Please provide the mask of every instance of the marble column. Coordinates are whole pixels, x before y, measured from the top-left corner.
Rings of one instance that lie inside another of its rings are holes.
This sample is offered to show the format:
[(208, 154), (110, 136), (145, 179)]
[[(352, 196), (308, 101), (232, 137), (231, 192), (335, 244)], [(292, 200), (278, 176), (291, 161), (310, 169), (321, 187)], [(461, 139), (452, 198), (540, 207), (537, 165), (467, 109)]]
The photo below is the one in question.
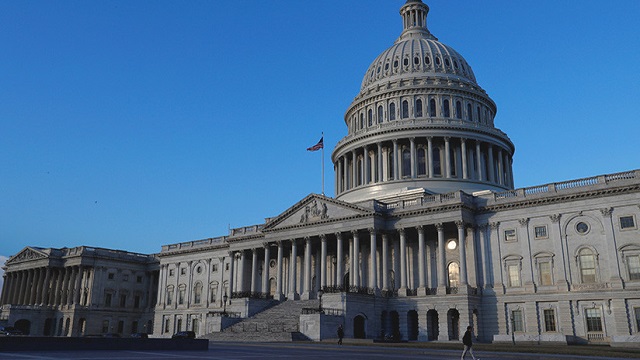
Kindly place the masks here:
[(327, 243), (326, 235), (321, 233), (320, 237), (321, 241), (320, 267), (320, 289), (324, 289), (327, 285)]
[[(228, 292), (229, 290), (228, 298), (231, 299), (233, 295), (234, 289), (234, 277), (235, 253), (231, 251), (228, 253), (229, 259), (229, 281)], [(222, 271), (224, 271), (224, 265), (223, 263)], [(223, 284), (221, 284), (221, 287), (223, 287)]]
[(383, 166), (382, 159), (383, 161), (382, 150), (382, 145), (379, 141), (377, 144), (377, 154), (376, 158), (377, 162), (377, 181), (375, 182), (382, 182), (383, 180)]
[(297, 268), (297, 243), (295, 239), (292, 239), (291, 242), (290, 265), (290, 279), (289, 284), (290, 286), (288, 296), (288, 300), (296, 300), (298, 295), (297, 292), (297, 276), (296, 272)]
[(419, 282), (419, 292), (423, 295), (426, 287), (425, 282), (425, 248), (424, 227), (422, 226), (417, 226), (418, 236), (418, 260)]
[(336, 285), (339, 289), (343, 286), (344, 266), (343, 243), (342, 232), (336, 232), (336, 256), (337, 266), (336, 273), (337, 271), (336, 278)]
[(484, 180), (482, 162), (481, 143), (480, 141), (476, 141), (476, 152), (477, 180), (482, 181)]
[(303, 299), (307, 300), (311, 298), (311, 241), (311, 237), (305, 237), (304, 262), (304, 290), (302, 294)]
[(407, 285), (407, 275), (406, 270), (407, 272), (406, 259), (406, 244), (405, 229), (403, 228), (398, 229), (400, 240), (400, 278), (401, 282), (399, 291), (402, 295), (406, 295)]
[(393, 179), (395, 180), (399, 179), (399, 173), (398, 148), (398, 143), (396, 139), (394, 139), (393, 142)]
[(451, 162), (450, 141), (450, 137), (446, 137), (444, 138), (445, 142), (445, 164), (444, 169), (446, 178), (450, 178), (451, 176)]
[(427, 137), (427, 150), (428, 172), (428, 176), (429, 178), (433, 178), (434, 167), (433, 166), (433, 150), (432, 137)]
[(438, 242), (438, 262), (437, 267), (438, 271), (437, 273), (438, 281), (438, 285), (437, 294), (446, 294), (446, 285), (447, 287), (446, 278), (446, 273), (445, 252), (444, 229), (443, 224), (440, 223), (436, 224)]
[(385, 291), (389, 289), (388, 268), (388, 234), (384, 233), (382, 235), (382, 287)]
[(377, 272), (378, 271), (377, 264), (377, 233), (375, 228), (369, 229), (370, 235), (370, 273), (369, 277), (370, 281), (370, 289), (371, 287), (376, 293), (378, 289)]
[(469, 178), (468, 173), (468, 163), (467, 156), (466, 139), (462, 137), (461, 141), (461, 145), (462, 165), (463, 179), (467, 179)]
[(495, 165), (493, 155), (493, 148), (491, 144), (489, 144), (488, 147), (487, 151), (488, 155), (488, 179), (491, 183), (495, 182), (495, 176), (494, 178), (495, 172)]
[(269, 279), (270, 257), (270, 247), (269, 243), (265, 243), (263, 244), (264, 248), (264, 261), (262, 277), (262, 293), (269, 294), (270, 292)]
[(371, 163), (370, 162), (371, 160), (369, 154), (368, 146), (365, 145), (363, 149), (363, 164), (364, 168), (363, 175), (362, 184), (365, 185), (369, 184), (370, 172), (370, 167)]
[(411, 137), (413, 138), (410, 138), (410, 147), (411, 167), (411, 178), (416, 178), (417, 174), (416, 167), (417, 162), (416, 159), (416, 151), (415, 138)]
[(467, 269), (466, 262), (466, 247), (465, 230), (465, 226), (464, 222), (460, 221), (456, 221), (456, 225), (458, 230), (458, 242), (460, 262), (460, 288), (466, 288), (468, 283)]
[(274, 296), (274, 300), (282, 301), (284, 297), (282, 284), (283, 282), (283, 245), (282, 241), (278, 241), (277, 244), (278, 248), (277, 255), (277, 264), (276, 287), (276, 293)]
[(258, 266), (257, 249), (253, 247), (252, 252), (252, 265), (251, 286), (251, 291), (252, 295), (256, 293), (257, 292), (258, 272)]
[(352, 231), (353, 239), (353, 263), (354, 273), (353, 275), (354, 283), (353, 285), (358, 287), (361, 286), (360, 281), (359, 275), (360, 269), (360, 262), (359, 258), (360, 252), (359, 240), (359, 236), (357, 231)]

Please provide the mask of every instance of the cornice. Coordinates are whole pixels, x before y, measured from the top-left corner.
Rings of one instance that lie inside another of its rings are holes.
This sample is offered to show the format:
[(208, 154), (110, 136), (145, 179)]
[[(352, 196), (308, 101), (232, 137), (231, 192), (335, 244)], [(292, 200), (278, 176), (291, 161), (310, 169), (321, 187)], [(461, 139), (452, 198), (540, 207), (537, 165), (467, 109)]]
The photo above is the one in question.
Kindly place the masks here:
[(155, 255), (159, 258), (192, 253), (193, 253), (211, 250), (216, 250), (220, 249), (229, 248), (229, 243), (225, 242), (225, 243), (201, 247), (194, 247), (182, 249), (172, 250), (166, 252), (162, 252)]

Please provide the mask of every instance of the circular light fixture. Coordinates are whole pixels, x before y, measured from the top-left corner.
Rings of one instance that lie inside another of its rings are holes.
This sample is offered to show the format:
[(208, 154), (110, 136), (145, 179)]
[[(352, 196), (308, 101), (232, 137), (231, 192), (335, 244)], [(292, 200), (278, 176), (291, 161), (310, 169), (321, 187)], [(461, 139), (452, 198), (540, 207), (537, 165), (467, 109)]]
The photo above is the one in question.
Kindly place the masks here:
[(455, 250), (457, 247), (457, 242), (454, 240), (450, 240), (447, 244), (447, 248), (450, 250)]

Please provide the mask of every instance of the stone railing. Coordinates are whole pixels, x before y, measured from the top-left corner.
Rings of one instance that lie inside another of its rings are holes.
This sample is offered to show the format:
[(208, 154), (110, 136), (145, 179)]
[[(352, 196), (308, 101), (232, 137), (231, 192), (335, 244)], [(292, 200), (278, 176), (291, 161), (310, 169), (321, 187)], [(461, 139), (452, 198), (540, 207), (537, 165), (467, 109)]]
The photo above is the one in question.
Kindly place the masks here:
[(244, 291), (242, 292), (232, 292), (231, 297), (233, 299), (245, 298), (258, 299), (273, 299), (273, 295), (268, 294), (270, 293), (256, 292)]
[(446, 287), (446, 294), (458, 294), (459, 292), (459, 288), (457, 287)]
[(420, 206), (437, 203), (441, 203), (461, 199), (461, 192), (450, 192), (452, 193), (429, 195), (423, 196), (419, 198), (406, 200), (401, 200), (393, 202), (386, 203), (380, 202), (376, 202), (375, 206), (377, 210), (383, 210), (404, 209), (404, 208)]
[(323, 308), (304, 308), (302, 309), (302, 313), (303, 315), (316, 314), (322, 314), (332, 316), (343, 316), (345, 312), (341, 309)]
[(241, 313), (239, 312), (216, 311), (215, 311), (210, 311), (212, 312), (207, 313), (207, 316), (214, 317), (220, 317), (237, 318), (241, 318)]
[(215, 245), (220, 245), (224, 243), (227, 239), (226, 235), (221, 237), (211, 238), (191, 241), (174, 244), (164, 245), (163, 244), (161, 252), (179, 250), (193, 248), (208, 246)]
[(630, 171), (591, 177), (567, 181), (542, 185), (506, 191), (493, 194), (494, 200), (508, 199), (518, 197), (523, 197), (547, 193), (556, 193), (562, 191), (598, 185), (605, 185), (619, 181), (634, 179), (640, 179), (640, 170), (633, 170)]
[(234, 228), (230, 230), (230, 236), (234, 236), (247, 235), (260, 233), (264, 225), (254, 225), (250, 226), (242, 227), (238, 228)]

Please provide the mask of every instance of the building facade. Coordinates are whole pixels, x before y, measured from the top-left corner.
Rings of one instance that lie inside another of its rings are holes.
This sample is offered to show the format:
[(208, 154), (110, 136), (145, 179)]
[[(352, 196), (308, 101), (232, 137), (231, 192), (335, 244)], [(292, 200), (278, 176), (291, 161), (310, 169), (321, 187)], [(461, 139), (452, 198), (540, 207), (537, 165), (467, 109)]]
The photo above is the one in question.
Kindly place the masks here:
[[(273, 302), (321, 299), (319, 321), (344, 323), (347, 337), (376, 339), (391, 338), (415, 341), (457, 341), (466, 326), (472, 323), (481, 341), (592, 342), (629, 343), (640, 341), (640, 232), (637, 223), (640, 212), (640, 170), (635, 170), (514, 190), (512, 163), (515, 147), (506, 134), (494, 126), (496, 105), (476, 81), (472, 68), (460, 54), (434, 37), (427, 28), (428, 7), (419, 0), (409, 0), (399, 9), (404, 30), (392, 46), (380, 54), (366, 70), (359, 93), (345, 113), (346, 136), (338, 142), (332, 154), (335, 173), (335, 199), (312, 193), (279, 215), (260, 224), (234, 229), (226, 236), (167, 245), (144, 265), (148, 294), (158, 294), (153, 306), (153, 336), (167, 337), (179, 330), (194, 330), (200, 337), (220, 330), (219, 316), (250, 317)], [(17, 261), (18, 253), (5, 266), (11, 289), (24, 289), (14, 273), (21, 271), (28, 277), (34, 267)], [(3, 317), (25, 302), (20, 291), (2, 295)], [(12, 319), (29, 316), (26, 311)]]

